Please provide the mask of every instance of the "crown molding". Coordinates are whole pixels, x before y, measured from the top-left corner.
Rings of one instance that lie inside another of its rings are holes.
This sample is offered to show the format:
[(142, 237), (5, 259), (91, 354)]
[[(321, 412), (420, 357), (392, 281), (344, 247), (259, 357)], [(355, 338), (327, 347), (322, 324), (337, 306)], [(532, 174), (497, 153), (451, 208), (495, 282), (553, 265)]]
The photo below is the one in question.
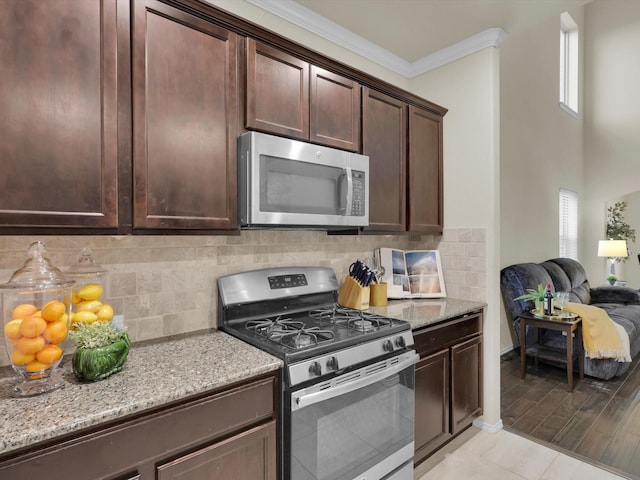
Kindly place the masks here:
[(272, 14), (273, 14), (384, 67), (407, 78), (412, 78), (476, 52), (488, 47), (498, 48), (508, 36), (507, 32), (501, 28), (491, 28), (466, 39), (413, 62), (409, 62), (335, 23), (292, 0), (244, 0)]
[(412, 63), (412, 76), (416, 76), (457, 60), (489, 47), (497, 48), (501, 46), (508, 34), (503, 28), (490, 28), (457, 43), (426, 56)]

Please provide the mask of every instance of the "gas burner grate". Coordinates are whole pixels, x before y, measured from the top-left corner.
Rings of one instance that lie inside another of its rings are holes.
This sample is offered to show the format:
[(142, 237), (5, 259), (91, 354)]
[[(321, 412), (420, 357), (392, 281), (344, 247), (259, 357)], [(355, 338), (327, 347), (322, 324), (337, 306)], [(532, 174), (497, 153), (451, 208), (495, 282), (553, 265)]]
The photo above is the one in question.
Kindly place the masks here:
[(358, 311), (346, 307), (342, 307), (337, 304), (332, 307), (312, 310), (309, 312), (309, 316), (317, 319), (330, 321), (332, 323), (336, 323), (343, 320), (348, 320), (358, 318)]
[(300, 349), (317, 345), (323, 342), (330, 341), (334, 339), (334, 333), (329, 330), (320, 329), (319, 327), (311, 327), (309, 328), (303, 328), (297, 331), (290, 331), (285, 333), (279, 338), (278, 343), (294, 349)]
[(333, 308), (317, 309), (309, 312), (309, 316), (315, 318), (328, 321), (336, 325), (356, 330), (364, 333), (373, 331), (392, 326), (392, 321), (388, 318), (380, 315), (335, 305)]
[(275, 319), (271, 319), (251, 320), (246, 323), (246, 328), (255, 332), (259, 335), (266, 337), (270, 339), (276, 340), (284, 335), (298, 332), (304, 328), (304, 323), (299, 321), (295, 321), (290, 318), (282, 318), (279, 316)]

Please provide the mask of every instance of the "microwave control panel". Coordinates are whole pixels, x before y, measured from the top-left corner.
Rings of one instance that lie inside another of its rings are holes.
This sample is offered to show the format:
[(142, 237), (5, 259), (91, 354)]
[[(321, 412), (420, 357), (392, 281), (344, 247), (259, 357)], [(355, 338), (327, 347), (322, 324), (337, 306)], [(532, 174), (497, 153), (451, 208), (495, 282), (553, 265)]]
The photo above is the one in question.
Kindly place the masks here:
[(353, 216), (365, 216), (365, 200), (366, 196), (365, 181), (365, 173), (361, 171), (352, 170), (352, 179), (353, 193), (351, 210), (350, 215)]

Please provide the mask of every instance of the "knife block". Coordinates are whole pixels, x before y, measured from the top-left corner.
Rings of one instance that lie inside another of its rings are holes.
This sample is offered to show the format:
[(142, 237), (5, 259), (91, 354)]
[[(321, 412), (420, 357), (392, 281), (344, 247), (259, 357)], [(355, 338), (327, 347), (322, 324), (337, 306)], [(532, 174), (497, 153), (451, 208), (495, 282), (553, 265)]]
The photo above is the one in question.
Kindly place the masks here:
[(361, 310), (369, 309), (370, 290), (368, 286), (364, 287), (357, 282), (353, 277), (347, 276), (339, 291), (338, 298), (338, 302), (341, 306)]

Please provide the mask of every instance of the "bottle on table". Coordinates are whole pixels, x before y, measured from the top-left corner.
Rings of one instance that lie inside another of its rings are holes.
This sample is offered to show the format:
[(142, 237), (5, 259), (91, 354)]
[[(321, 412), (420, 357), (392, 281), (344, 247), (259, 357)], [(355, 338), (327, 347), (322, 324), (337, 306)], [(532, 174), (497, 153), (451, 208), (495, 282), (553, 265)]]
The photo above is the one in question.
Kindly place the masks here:
[(547, 284), (546, 290), (545, 292), (543, 301), (544, 313), (547, 316), (552, 316), (554, 311), (553, 304), (553, 300), (554, 296), (551, 290), (551, 285)]

